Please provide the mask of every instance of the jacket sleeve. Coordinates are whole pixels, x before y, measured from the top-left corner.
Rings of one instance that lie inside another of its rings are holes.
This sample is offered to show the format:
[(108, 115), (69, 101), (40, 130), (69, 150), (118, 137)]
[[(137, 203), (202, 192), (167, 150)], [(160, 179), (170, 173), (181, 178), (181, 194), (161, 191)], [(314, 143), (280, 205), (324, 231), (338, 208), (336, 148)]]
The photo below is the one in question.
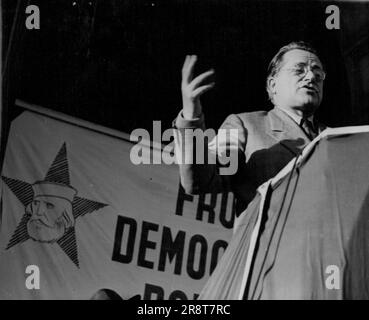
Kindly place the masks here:
[(213, 129), (205, 129), (205, 124), (203, 114), (200, 118), (189, 120), (184, 119), (181, 111), (174, 122), (175, 151), (177, 162), (179, 165), (181, 183), (187, 194), (191, 194), (219, 192), (229, 191), (231, 188), (232, 178), (237, 172), (238, 166), (244, 162), (247, 133), (242, 121), (237, 115), (229, 115), (216, 134)]

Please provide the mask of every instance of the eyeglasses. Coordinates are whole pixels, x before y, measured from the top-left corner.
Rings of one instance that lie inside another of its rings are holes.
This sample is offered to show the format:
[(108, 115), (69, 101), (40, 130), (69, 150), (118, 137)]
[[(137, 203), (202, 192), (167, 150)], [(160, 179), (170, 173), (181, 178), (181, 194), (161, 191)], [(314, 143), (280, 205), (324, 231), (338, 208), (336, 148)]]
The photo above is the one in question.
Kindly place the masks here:
[(290, 71), (290, 73), (297, 77), (302, 78), (306, 76), (310, 69), (312, 71), (315, 77), (318, 82), (324, 81), (326, 77), (326, 75), (325, 71), (319, 68), (311, 69), (313, 68), (309, 65), (300, 64), (292, 68), (279, 69), (281, 70), (279, 71), (284, 70)]

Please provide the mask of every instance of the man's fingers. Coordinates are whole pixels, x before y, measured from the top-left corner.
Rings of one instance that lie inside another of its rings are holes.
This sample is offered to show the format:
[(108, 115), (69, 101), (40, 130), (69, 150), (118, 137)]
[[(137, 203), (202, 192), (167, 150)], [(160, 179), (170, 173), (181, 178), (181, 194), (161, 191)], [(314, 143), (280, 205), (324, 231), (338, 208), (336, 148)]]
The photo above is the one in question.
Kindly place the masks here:
[(182, 73), (184, 73), (184, 72), (187, 67), (188, 63), (190, 59), (190, 55), (186, 55), (184, 63), (182, 69)]
[(196, 89), (201, 83), (212, 75), (214, 74), (214, 69), (210, 70), (201, 74), (191, 81), (190, 85), (191, 89)]
[[(183, 67), (182, 72), (182, 82), (183, 80), (186, 84), (187, 83), (191, 82), (193, 76), (193, 72), (194, 66), (197, 60), (197, 56), (195, 55), (191, 55), (191, 56), (187, 56)], [(188, 57), (188, 60), (187, 58)]]
[(215, 84), (214, 82), (207, 85), (202, 86), (193, 91), (191, 96), (192, 96), (193, 100), (194, 99), (198, 98), (207, 91), (213, 88)]

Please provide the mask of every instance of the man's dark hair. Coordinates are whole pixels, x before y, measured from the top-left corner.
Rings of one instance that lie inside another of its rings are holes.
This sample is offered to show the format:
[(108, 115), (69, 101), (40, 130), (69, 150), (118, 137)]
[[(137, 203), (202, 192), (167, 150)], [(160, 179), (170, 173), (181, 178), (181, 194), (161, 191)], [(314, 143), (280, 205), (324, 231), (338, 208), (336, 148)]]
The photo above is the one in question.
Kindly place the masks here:
[(273, 77), (279, 72), (281, 64), (283, 60), (284, 55), (288, 52), (295, 49), (298, 49), (310, 52), (318, 56), (318, 53), (316, 49), (310, 44), (306, 42), (302, 41), (294, 41), (282, 47), (272, 59), (269, 64), (267, 72), (266, 87), (267, 93), (268, 91), (269, 100), (273, 100), (273, 94), (269, 87), (269, 79)]

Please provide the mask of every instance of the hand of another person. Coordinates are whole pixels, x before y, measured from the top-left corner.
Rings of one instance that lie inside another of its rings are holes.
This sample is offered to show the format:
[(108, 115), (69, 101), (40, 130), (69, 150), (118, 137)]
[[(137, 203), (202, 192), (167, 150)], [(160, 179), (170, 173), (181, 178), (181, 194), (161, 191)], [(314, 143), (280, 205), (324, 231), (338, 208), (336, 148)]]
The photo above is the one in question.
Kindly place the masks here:
[(194, 78), (193, 77), (193, 70), (197, 59), (197, 55), (187, 55), (182, 69), (182, 82), (181, 86), (183, 106), (183, 118), (188, 119), (198, 118), (202, 112), (202, 108), (200, 100), (200, 96), (210, 89), (214, 87), (215, 82), (208, 83), (209, 77), (214, 74), (214, 70), (210, 70), (201, 74)]

